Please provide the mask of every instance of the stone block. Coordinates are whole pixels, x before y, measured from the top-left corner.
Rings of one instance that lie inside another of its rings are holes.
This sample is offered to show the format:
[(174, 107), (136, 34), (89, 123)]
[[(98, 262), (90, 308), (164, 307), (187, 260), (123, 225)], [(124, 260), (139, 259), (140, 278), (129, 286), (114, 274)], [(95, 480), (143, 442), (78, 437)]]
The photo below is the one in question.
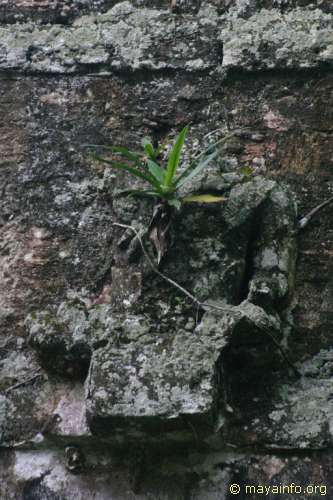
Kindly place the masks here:
[(264, 330), (269, 327), (275, 334), (280, 327), (276, 319), (265, 314), (262, 309), (247, 302), (237, 307), (226, 307), (224, 311), (207, 312), (196, 328), (188, 330), (167, 331), (162, 335), (156, 333), (153, 322), (149, 323), (145, 317), (133, 316), (124, 318), (119, 324), (117, 335), (111, 339), (108, 346), (96, 350), (93, 355), (86, 384), (87, 406), (87, 413), (93, 433), (114, 436), (124, 433), (128, 436), (147, 435), (151, 437), (162, 432), (183, 431), (197, 432), (212, 433), (218, 417), (218, 407), (223, 391), (221, 372), (221, 353), (230, 343), (255, 346), (270, 341)]

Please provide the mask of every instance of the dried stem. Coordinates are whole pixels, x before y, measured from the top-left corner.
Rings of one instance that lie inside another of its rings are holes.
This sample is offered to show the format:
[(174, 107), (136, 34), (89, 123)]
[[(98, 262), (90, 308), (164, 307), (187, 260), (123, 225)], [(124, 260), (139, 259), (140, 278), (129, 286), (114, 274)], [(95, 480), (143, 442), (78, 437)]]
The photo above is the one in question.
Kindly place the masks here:
[(42, 375), (42, 372), (40, 371), (33, 376), (27, 379), (8, 387), (5, 391), (6, 396), (8, 394), (12, 391), (18, 388), (34, 381)]

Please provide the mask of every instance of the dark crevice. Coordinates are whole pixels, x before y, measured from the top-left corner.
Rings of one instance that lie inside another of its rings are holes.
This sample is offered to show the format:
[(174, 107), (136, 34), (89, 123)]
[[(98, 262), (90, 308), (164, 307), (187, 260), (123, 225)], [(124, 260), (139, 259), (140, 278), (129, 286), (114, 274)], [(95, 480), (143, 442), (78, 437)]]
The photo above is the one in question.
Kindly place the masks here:
[(99, 78), (104, 79), (114, 77), (122, 79), (126, 79), (129, 84), (132, 81), (136, 84), (153, 80), (158, 77), (172, 78), (182, 75), (188, 77), (193, 81), (204, 76), (217, 79), (218, 81), (222, 81), (225, 86), (234, 85), (238, 81), (258, 80), (258, 78), (264, 81), (274, 79), (287, 79), (289, 80), (297, 78), (306, 79), (312, 77), (317, 80), (333, 73), (333, 67), (327, 63), (314, 68), (283, 68), (250, 70), (242, 69), (230, 69), (220, 72), (221, 66), (217, 64), (201, 70), (191, 71), (181, 68), (162, 68), (158, 69), (148, 68), (144, 68), (134, 69), (129, 67), (121, 69), (110, 68), (110, 65), (101, 65), (97, 63), (95, 64), (81, 64), (79, 68), (71, 72), (43, 72), (31, 70), (24, 70), (17, 68), (0, 71), (0, 79), (19, 79), (24, 77), (57, 79), (62, 78), (72, 78), (78, 76), (90, 78)]
[(40, 477), (27, 481), (24, 486), (22, 493), (22, 500), (35, 500), (39, 499), (48, 500), (64, 500), (52, 491), (49, 488), (42, 484), (45, 477), (50, 474), (49, 470), (45, 471)]
[(27, 61), (31, 62), (34, 54), (38, 52), (38, 49), (30, 45), (27, 50), (26, 53), (26, 57)]
[(161, 140), (162, 139), (167, 136), (171, 129), (171, 126), (168, 124), (159, 122), (155, 124), (157, 125), (151, 124), (148, 125), (152, 132), (152, 136), (153, 144), (155, 148), (160, 144)]
[(248, 297), (249, 291), (249, 285), (254, 273), (254, 263), (255, 245), (261, 232), (261, 221), (255, 216), (258, 214), (255, 214), (252, 221), (247, 244), (245, 259), (245, 266), (242, 283), (240, 289), (238, 304), (239, 304)]
[(31, 347), (36, 350), (41, 365), (46, 371), (55, 375), (59, 375), (64, 379), (75, 380), (83, 383), (87, 376), (90, 364), (92, 353), (91, 347), (87, 343), (83, 342), (68, 349), (63, 338), (57, 337), (47, 345), (38, 345), (32, 340), (30, 343)]
[(258, 78), (269, 81), (272, 79), (286, 79), (291, 80), (295, 78), (302, 78), (307, 79), (312, 76), (316, 81), (328, 74), (333, 73), (333, 67), (328, 63), (322, 63), (315, 68), (277, 68), (269, 69), (261, 68), (250, 70), (236, 68), (238, 69), (228, 69), (224, 75), (224, 84), (230, 84), (234, 85), (236, 80), (237, 81), (258, 80)]
[(215, 375), (214, 373), (216, 387), (218, 388), (218, 392), (217, 396), (216, 407), (214, 410), (214, 419), (216, 422), (217, 415), (220, 411), (225, 409), (229, 407), (233, 408), (232, 398), (232, 394), (230, 385), (229, 372), (227, 375), (226, 368), (226, 359), (228, 358), (230, 351), (230, 346), (225, 347), (220, 354), (218, 359), (215, 364)]
[(218, 52), (219, 58), (218, 62), (222, 67), (224, 56), (224, 48), (223, 41), (221, 40), (217, 42)]
[(101, 65), (97, 64), (80, 64), (80, 68), (73, 70), (75, 71), (54, 73), (55, 72), (43, 72), (31, 70), (21, 70), (20, 68), (4, 70), (0, 70), (0, 78), (5, 79), (11, 78), (16, 79), (23, 77), (56, 78), (72, 78), (76, 76), (83, 76), (97, 78), (109, 78), (113, 76), (121, 78), (126, 78), (127, 82), (135, 81), (136, 84), (145, 81), (149, 81), (157, 77), (168, 77), (173, 78), (181, 74), (190, 76), (194, 79), (204, 76), (209, 76), (215, 67), (211, 66), (202, 70), (190, 71), (183, 68), (159, 68), (161, 69), (145, 68), (134, 69), (130, 68), (118, 69), (112, 68), (108, 65)]
[(95, 284), (95, 291), (98, 296), (101, 292), (102, 294), (103, 289), (106, 284), (111, 284), (112, 278), (112, 276), (111, 269), (114, 264), (114, 258), (110, 264), (109, 262), (105, 268), (106, 269), (102, 275), (98, 277), (98, 279)]

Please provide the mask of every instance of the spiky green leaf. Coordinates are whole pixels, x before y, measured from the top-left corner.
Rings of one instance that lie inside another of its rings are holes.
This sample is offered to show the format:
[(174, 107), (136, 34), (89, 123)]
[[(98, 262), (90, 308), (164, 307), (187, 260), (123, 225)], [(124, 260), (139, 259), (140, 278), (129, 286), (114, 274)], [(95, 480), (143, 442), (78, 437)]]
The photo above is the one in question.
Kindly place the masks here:
[(161, 198), (161, 194), (158, 192), (150, 190), (135, 190), (127, 189), (129, 190), (124, 190), (117, 193), (115, 195), (116, 198), (126, 196), (149, 197)]
[(115, 169), (126, 171), (132, 175), (143, 180), (147, 182), (160, 192), (160, 184), (152, 176), (147, 174), (147, 172), (141, 172), (138, 168), (124, 164), (115, 162), (111, 160), (106, 159), (97, 155), (92, 155), (93, 158), (99, 161), (109, 165)]
[(176, 179), (175, 184), (178, 188), (179, 188), (198, 174), (217, 156), (217, 151), (214, 152), (207, 157), (199, 162), (196, 166), (191, 165)]
[(165, 170), (160, 167), (157, 163), (152, 160), (147, 159), (147, 164), (150, 174), (161, 184), (165, 183), (164, 182), (165, 176)]
[(182, 130), (178, 136), (172, 149), (169, 156), (168, 160), (167, 169), (165, 177), (165, 183), (164, 181), (165, 186), (171, 186), (173, 182), (173, 178), (176, 172), (177, 168), (179, 164), (181, 152), (183, 147), (188, 130), (188, 125), (182, 129)]
[(140, 156), (136, 153), (132, 152), (127, 148), (123, 146), (119, 146), (99, 145), (101, 146), (87, 144), (87, 146), (100, 149), (100, 148), (108, 150), (114, 153), (118, 154), (131, 161), (137, 164), (141, 161)]
[(142, 143), (142, 146), (146, 154), (151, 160), (155, 160), (157, 153), (154, 148), (151, 142), (149, 137), (144, 137), (141, 143)]

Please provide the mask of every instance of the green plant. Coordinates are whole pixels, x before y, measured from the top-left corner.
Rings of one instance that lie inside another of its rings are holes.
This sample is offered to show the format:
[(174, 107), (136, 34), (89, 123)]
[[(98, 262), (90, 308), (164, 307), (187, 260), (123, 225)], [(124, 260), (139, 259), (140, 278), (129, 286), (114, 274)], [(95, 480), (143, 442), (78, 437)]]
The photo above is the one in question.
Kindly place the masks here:
[(190, 162), (181, 173), (178, 173), (181, 160), (181, 154), (188, 131), (188, 125), (181, 130), (177, 137), (166, 161), (164, 166), (159, 159), (161, 152), (161, 146), (154, 148), (149, 138), (145, 137), (142, 141), (143, 154), (133, 153), (123, 146), (103, 146), (103, 148), (108, 150), (114, 155), (120, 157), (123, 161), (117, 161), (105, 158), (97, 154), (93, 155), (95, 159), (109, 165), (115, 169), (126, 171), (134, 177), (138, 178), (146, 182), (150, 187), (146, 189), (130, 189), (122, 192), (121, 195), (154, 197), (164, 204), (180, 209), (182, 203), (191, 202), (208, 203), (224, 201), (224, 197), (210, 194), (200, 194), (181, 197), (180, 190), (183, 186), (204, 169), (217, 155), (216, 151), (211, 152), (212, 146), (208, 148)]

